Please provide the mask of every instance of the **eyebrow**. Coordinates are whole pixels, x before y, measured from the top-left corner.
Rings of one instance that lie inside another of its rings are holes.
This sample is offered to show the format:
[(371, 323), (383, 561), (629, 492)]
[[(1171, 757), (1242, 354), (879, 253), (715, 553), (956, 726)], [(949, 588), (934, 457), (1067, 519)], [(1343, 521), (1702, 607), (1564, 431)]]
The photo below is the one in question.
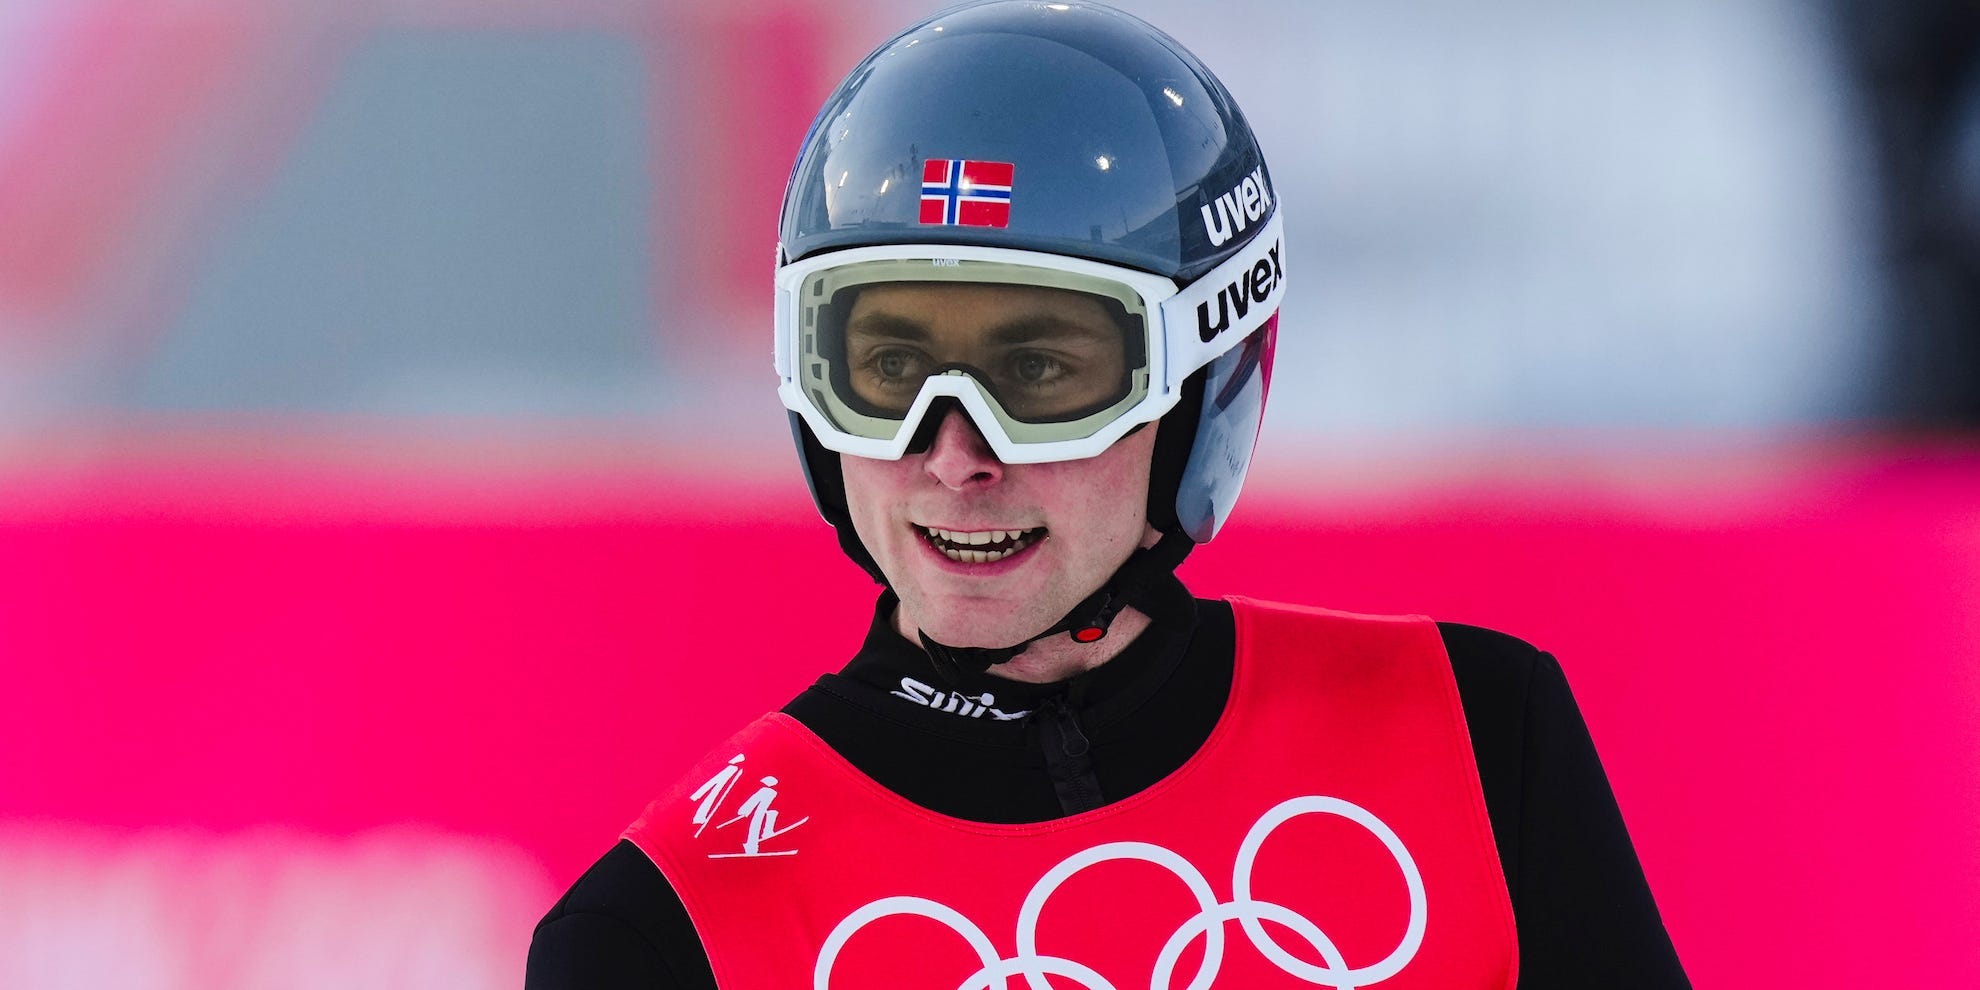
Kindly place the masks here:
[(848, 337), (855, 334), (926, 343), (931, 337), (931, 333), (925, 325), (917, 321), (886, 313), (870, 313), (851, 322), (847, 328)]
[(990, 328), (986, 335), (992, 341), (1004, 344), (1021, 344), (1045, 338), (1062, 338), (1070, 335), (1105, 341), (1117, 335), (1118, 331), (1110, 332), (1076, 321), (1053, 315), (1034, 315), (1021, 317)]
[[(1022, 344), (1042, 339), (1075, 336), (1104, 341), (1112, 339), (1116, 332), (1102, 329), (1054, 315), (1041, 314), (1022, 316), (991, 327), (982, 335), (990, 342), (1007, 345)], [(926, 325), (918, 321), (888, 313), (869, 313), (852, 322), (847, 329), (849, 335), (853, 334), (916, 342), (929, 342), (933, 335)]]

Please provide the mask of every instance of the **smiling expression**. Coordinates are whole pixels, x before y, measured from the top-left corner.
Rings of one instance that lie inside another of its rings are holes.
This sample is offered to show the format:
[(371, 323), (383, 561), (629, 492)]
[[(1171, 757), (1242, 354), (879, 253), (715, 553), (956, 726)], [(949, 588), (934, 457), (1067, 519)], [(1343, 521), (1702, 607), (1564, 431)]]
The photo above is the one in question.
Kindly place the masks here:
[[(1004, 464), (994, 454), (961, 408), (937, 409), (942, 418), (927, 449), (892, 461), (842, 455), (848, 510), (856, 531), (902, 601), (897, 625), (954, 646), (1009, 646), (1046, 629), (1104, 582), (1136, 548), (1150, 542), (1145, 503), (1156, 430), (1137, 430), (1092, 459), (1034, 464)], [(847, 353), (863, 400), (905, 408), (925, 375), (947, 365), (967, 365), (993, 377), (1007, 408), (1029, 400), (1035, 409), (1077, 409), (1104, 399), (1095, 383), (1121, 380), (1117, 327), (1102, 307), (1075, 293), (1026, 286), (898, 283), (866, 289), (848, 314)]]

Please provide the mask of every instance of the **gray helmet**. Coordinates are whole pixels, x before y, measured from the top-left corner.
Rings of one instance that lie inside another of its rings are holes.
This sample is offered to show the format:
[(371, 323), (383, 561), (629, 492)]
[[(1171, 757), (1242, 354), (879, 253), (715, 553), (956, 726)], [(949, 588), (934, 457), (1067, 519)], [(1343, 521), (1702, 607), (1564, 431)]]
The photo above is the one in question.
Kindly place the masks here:
[[(1187, 545), (1209, 540), (1228, 514), (1248, 467), (1269, 380), (1278, 295), (1270, 294), (1271, 312), (1243, 319), (1247, 302), (1266, 303), (1265, 278), (1276, 290), (1281, 274), (1281, 245), (1255, 243), (1277, 214), (1277, 197), (1253, 133), (1229, 93), (1201, 62), (1170, 37), (1128, 14), (1093, 3), (995, 0), (945, 10), (900, 32), (855, 67), (824, 105), (807, 135), (787, 187), (780, 226), (779, 268), (830, 252), (886, 245), (931, 244), (1010, 248), (1096, 262), (1162, 276), (1185, 288), (1245, 251), (1259, 256), (1257, 285), (1247, 272), (1194, 311), (1204, 343), (1235, 326), (1214, 360), (1190, 377), (1159, 434), (1148, 507), (1151, 524)], [(794, 411), (790, 419), (813, 495), (850, 557), (885, 582), (849, 524), (838, 458)], [(969, 167), (990, 178), (987, 192), (959, 206), (955, 182)]]

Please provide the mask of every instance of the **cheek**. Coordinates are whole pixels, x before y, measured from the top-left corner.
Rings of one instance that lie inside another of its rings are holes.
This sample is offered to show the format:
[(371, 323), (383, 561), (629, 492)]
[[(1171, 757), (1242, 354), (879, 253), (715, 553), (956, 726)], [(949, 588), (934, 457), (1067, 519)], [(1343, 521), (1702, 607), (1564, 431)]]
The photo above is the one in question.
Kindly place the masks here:
[(1110, 474), (1114, 476), (1117, 493), (1133, 492), (1137, 498), (1137, 510), (1145, 514), (1146, 499), (1159, 423), (1138, 431), (1114, 445), (1107, 453), (1110, 461)]
[(893, 470), (899, 467), (898, 462), (888, 462), (842, 455), (842, 472), (847, 509), (856, 531), (869, 546), (887, 531), (885, 523), (891, 506), (899, 500), (889, 496)]
[(1093, 462), (1083, 465), (1089, 469), (1073, 481), (1082, 493), (1082, 514), (1094, 531), (1106, 534), (1108, 545), (1142, 542), (1146, 531), (1147, 488), (1153, 448), (1153, 430), (1145, 429), (1117, 443)]

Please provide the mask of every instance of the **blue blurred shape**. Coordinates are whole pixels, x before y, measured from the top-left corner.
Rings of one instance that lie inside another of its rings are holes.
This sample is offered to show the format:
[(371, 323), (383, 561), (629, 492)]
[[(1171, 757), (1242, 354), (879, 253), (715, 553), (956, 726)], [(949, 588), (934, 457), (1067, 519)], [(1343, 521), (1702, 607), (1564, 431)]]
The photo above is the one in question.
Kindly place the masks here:
[(654, 314), (648, 75), (636, 42), (601, 32), (400, 31), (377, 33), (353, 50), (269, 190), (241, 212), (194, 271), (187, 303), (133, 382), (132, 405), (171, 410), (548, 417), (621, 415), (662, 406), (667, 393)]

